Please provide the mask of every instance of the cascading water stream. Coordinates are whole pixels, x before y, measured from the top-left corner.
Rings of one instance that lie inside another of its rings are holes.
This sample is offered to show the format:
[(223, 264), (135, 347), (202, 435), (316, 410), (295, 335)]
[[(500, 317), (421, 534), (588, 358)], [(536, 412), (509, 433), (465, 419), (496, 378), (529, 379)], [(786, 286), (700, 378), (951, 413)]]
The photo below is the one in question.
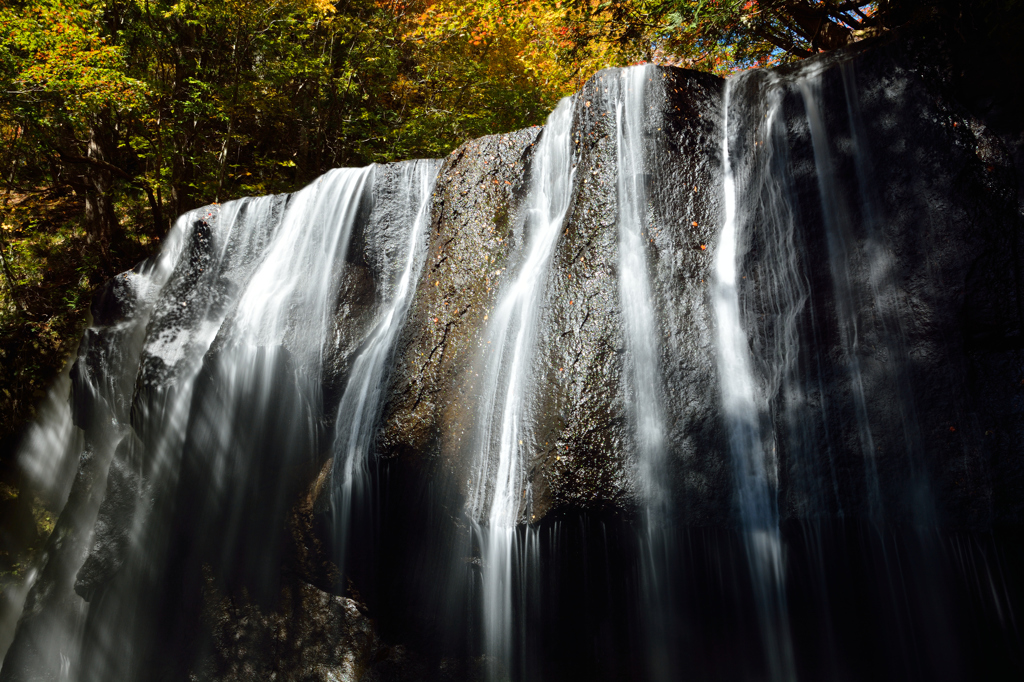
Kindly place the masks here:
[(513, 631), (513, 562), (531, 560), (517, 548), (516, 524), (529, 501), (524, 474), (524, 459), (530, 448), (529, 415), (529, 393), (539, 305), (547, 278), (548, 268), (570, 204), (574, 173), (571, 143), (572, 99), (562, 100), (547, 121), (531, 163), (531, 182), (523, 232), (525, 249), (517, 275), (489, 315), (483, 373), (486, 378), (478, 411), (477, 457), (474, 465), (473, 486), (469, 503), (471, 518), (475, 520), (483, 559), (483, 622), (485, 651), (507, 670), (511, 663)]
[[(145, 461), (137, 487), (172, 491), (184, 480), (176, 510), (166, 503), (149, 514), (143, 494), (130, 532), (134, 540), (120, 575), (90, 616), (102, 622), (79, 679), (131, 678), (148, 652), (141, 650), (126, 656), (110, 644), (126, 626), (153, 627), (141, 621), (153, 580), (196, 581), (203, 561), (247, 585), (256, 595), (274, 593), (277, 577), (272, 564), (280, 550), (276, 521), (287, 509), (286, 488), (276, 484), (281, 471), (300, 463), (314, 440), (323, 368), (323, 349), (351, 235), (365, 194), (372, 185), (373, 168), (334, 170), (285, 200), (271, 196), (225, 203), (214, 228), (205, 222), (193, 224), (192, 250), (180, 259), (151, 321), (140, 374), (164, 400), (149, 399), (147, 412), (138, 411), (132, 423), (139, 439), (129, 459)], [(186, 557), (179, 577), (164, 577), (154, 569), (174, 555)], [(193, 529), (194, 535), (182, 545), (168, 544), (169, 527), (181, 524)]]
[(936, 522), (933, 494), (925, 472), (922, 428), (914, 395), (911, 374), (912, 361), (907, 344), (907, 322), (904, 318), (909, 305), (897, 282), (897, 261), (885, 234), (885, 215), (878, 195), (879, 189), (871, 174), (872, 160), (869, 153), (868, 136), (861, 108), (855, 68), (852, 62), (843, 62), (840, 66), (852, 142), (855, 152), (854, 159), (859, 187), (859, 198), (866, 237), (865, 251), (869, 266), (869, 284), (882, 335), (882, 340), (892, 362), (899, 415), (912, 482), (911, 496), (915, 520), (920, 529)]
[[(927, 485), (915, 466), (920, 437), (907, 372), (909, 362), (891, 267), (892, 255), (879, 232), (879, 213), (864, 157), (865, 144), (852, 74), (844, 66), (841, 73), (851, 145), (834, 151), (822, 107), (822, 65), (811, 65), (795, 78), (781, 78), (773, 74), (747, 74), (726, 82), (725, 161), (725, 220), (716, 261), (715, 309), (719, 327), (719, 363), (724, 409), (736, 468), (737, 494), (761, 621), (761, 630), (773, 679), (793, 679), (777, 496), (779, 449), (785, 450), (792, 496), (808, 523), (806, 542), (820, 552), (820, 520), (832, 511), (842, 517), (845, 506), (860, 508), (876, 530), (882, 528), (885, 516), (876, 455), (881, 449), (872, 431), (894, 432), (884, 420), (898, 419), (909, 473), (911, 512), (919, 523), (930, 518)], [(807, 147), (812, 156), (818, 207), (801, 205), (788, 152), (798, 140), (785, 126), (783, 103), (792, 92), (803, 105)], [(863, 497), (845, 505), (835, 456), (846, 456), (859, 452)], [(828, 289), (827, 305), (809, 281), (805, 261), (814, 247), (826, 259), (828, 277), (817, 280)], [(890, 395), (897, 412), (879, 416), (867, 396)], [(842, 413), (856, 438), (841, 440), (828, 429)], [(839, 154), (848, 157), (857, 187), (841, 186)], [(746, 247), (755, 241), (760, 268), (740, 272)], [(801, 222), (801, 209), (821, 218), (821, 232), (810, 233)], [(742, 304), (740, 274), (745, 292), (756, 294), (757, 302)], [(752, 335), (759, 354), (753, 358), (746, 335)], [(827, 627), (826, 646), (835, 646), (834, 633)], [(837, 352), (830, 356), (821, 350), (830, 342)], [(832, 387), (840, 381), (845, 391), (837, 396)], [(864, 343), (871, 343), (873, 358), (865, 352)], [(873, 364), (870, 376), (865, 370), (865, 360)], [(824, 594), (824, 581), (815, 588)]]
[[(839, 65), (843, 89), (857, 192), (846, 192), (840, 183), (823, 108), (822, 75), (820, 70), (810, 72), (799, 81), (799, 89), (806, 112), (813, 150), (836, 301), (836, 312), (848, 365), (863, 455), (870, 519), (879, 528), (884, 518), (877, 460), (878, 447), (873, 436), (871, 422), (878, 417), (869, 415), (861, 356), (865, 354), (860, 325), (873, 334), (874, 352), (883, 356), (889, 369), (888, 376), (903, 436), (903, 448), (912, 481), (908, 497), (916, 523), (922, 527), (935, 522), (928, 484), (921, 470), (921, 432), (908, 372), (911, 362), (905, 343), (906, 332), (901, 310), (906, 304), (901, 300), (895, 280), (893, 254), (885, 239), (884, 220), (870, 173), (867, 138), (861, 114), (855, 74), (851, 63), (844, 62)], [(867, 272), (861, 279), (867, 284), (859, 291), (850, 272), (852, 262)], [(868, 300), (872, 315), (862, 323), (856, 313)]]
[(344, 566), (351, 510), (353, 503), (366, 493), (369, 472), (367, 458), (372, 449), (386, 375), (391, 363), (396, 338), (403, 325), (418, 275), (424, 260), (423, 240), (429, 220), (430, 197), (439, 164), (435, 161), (415, 161), (403, 165), (400, 180), (400, 222), (409, 225), (404, 264), (391, 288), (391, 295), (384, 297), (388, 303), (353, 364), (345, 390), (338, 407), (335, 423), (332, 501), (334, 513), (339, 566)]
[[(98, 539), (81, 570), (73, 559), (63, 584), (87, 595), (110, 576), (108, 566), (121, 567), (97, 604), (90, 608), (73, 593), (58, 598), (83, 605), (83, 617), (57, 617), (25, 627), (23, 639), (54, 642), (50, 650), (67, 650), (58, 660), (67, 680), (131, 679), (146, 651), (111, 646), (129, 631), (146, 632), (159, 625), (145, 618), (144, 609), (153, 609), (152, 582), (170, 579), (161, 572), (167, 555), (182, 556), (185, 581), (194, 581), (201, 573), (193, 561), (213, 562), (258, 593), (274, 590), (277, 521), (286, 511), (286, 488), (278, 484), (278, 475), (315, 451), (325, 362), (325, 339), (331, 339), (334, 310), (355, 226), (364, 219), (375, 168), (334, 170), (292, 196), (244, 199), (186, 214), (178, 222), (155, 265), (125, 276), (134, 294), (135, 315), (100, 333), (138, 339), (139, 356), (122, 353), (104, 360), (106, 373), (92, 391), (115, 411), (110, 444), (92, 443), (111, 459), (107, 497), (97, 510), (78, 513), (82, 534), (98, 512), (101, 525), (128, 539), (128, 544)], [(366, 447), (379, 406), (381, 384), (422, 256), (421, 244), (436, 162), (405, 163), (399, 181), (404, 213), (396, 221), (404, 242), (393, 256), (395, 276), (378, 321), (358, 353), (338, 410), (336, 446), (344, 484), (350, 486), (365, 463), (357, 454)], [(168, 545), (169, 525), (185, 524), (194, 531), (184, 546)], [(82, 622), (85, 612), (92, 623), (85, 641), (65, 627)], [(182, 477), (187, 478), (186, 503), (167, 504)], [(128, 426), (132, 390), (144, 390), (148, 400), (137, 404)], [(155, 508), (143, 490), (163, 491)], [(135, 509), (124, 514), (125, 494)], [(134, 364), (142, 367), (135, 382)]]
[[(761, 361), (765, 374), (765, 395), (774, 408), (771, 443), (774, 453), (783, 448), (789, 454), (794, 487), (800, 489), (799, 504), (811, 518), (820, 518), (829, 507), (827, 493), (839, 499), (834, 454), (828, 432), (828, 403), (823, 395), (822, 358), (815, 352), (809, 379), (802, 374), (809, 368), (800, 358), (803, 353), (817, 348), (818, 327), (814, 309), (814, 297), (805, 267), (806, 247), (802, 242), (799, 227), (799, 199), (794, 188), (785, 119), (780, 113), (786, 90), (780, 80), (769, 75), (758, 88), (757, 111), (767, 111), (762, 126), (753, 130), (754, 150), (749, 182), (745, 190), (747, 203), (759, 204), (756, 226), (760, 233), (759, 243), (766, 266), (757, 271), (757, 307), (764, 313), (763, 322), (747, 332), (764, 334), (758, 342), (763, 349)], [(800, 325), (805, 315), (810, 317), (812, 339), (810, 345), (802, 335)], [(817, 439), (818, 424), (824, 424), (824, 449)], [(836, 512), (842, 517), (843, 507), (837, 501)], [(748, 317), (757, 316), (752, 310), (746, 310)]]
[(616, 128), (618, 263), (618, 292), (625, 342), (625, 372), (628, 389), (628, 410), (634, 436), (644, 517), (642, 594), (645, 602), (645, 636), (650, 652), (648, 663), (653, 680), (672, 680), (678, 676), (670, 633), (670, 618), (665, 607), (665, 596), (671, 593), (669, 566), (673, 552), (671, 538), (669, 496), (665, 486), (666, 432), (662, 370), (659, 363), (661, 337), (655, 303), (652, 297), (647, 247), (648, 231), (647, 161), (645, 139), (648, 135), (648, 85), (659, 73), (653, 65), (640, 65), (621, 70), (613, 83)]
[[(100, 680), (132, 677), (146, 652), (129, 644), (118, 650), (112, 643), (130, 631), (147, 632), (154, 626), (146, 620), (147, 593), (160, 575), (168, 554), (167, 507), (150, 501), (147, 491), (173, 491), (179, 479), (183, 452), (192, 424), (190, 415), (204, 358), (216, 341), (232, 308), (233, 284), (244, 281), (259, 264), (258, 255), (274, 234), (282, 203), (278, 196), (245, 199), (195, 211), (182, 226), (183, 247), (173, 258), (174, 269), (161, 290), (153, 292), (154, 302), (141, 355), (138, 385), (148, 393), (149, 400), (132, 405), (131, 423), (118, 444), (108, 476), (108, 495), (99, 511), (100, 525), (127, 536), (128, 544), (119, 548), (107, 538), (98, 538), (77, 577), (75, 591), (99, 603), (89, 607), (89, 618), (94, 624), (81, 648), (81, 660), (72, 666), (69, 679)], [(99, 601), (95, 598), (96, 584), (108, 576), (110, 563), (118, 573)], [(123, 496), (133, 500), (132, 514), (111, 508), (124, 503)], [(223, 479), (213, 478), (210, 485), (224, 487)], [(121, 398), (130, 399), (131, 388)]]
[[(905, 343), (906, 327), (900, 311), (907, 305), (902, 299), (896, 281), (896, 260), (886, 240), (884, 232), (884, 216), (877, 194), (877, 187), (871, 176), (871, 163), (868, 152), (868, 138), (861, 111), (853, 62), (844, 61), (840, 66), (859, 191), (858, 196), (865, 236), (864, 250), (869, 272), (868, 281), (882, 338), (893, 364), (893, 378), (896, 384), (900, 422), (903, 426), (904, 441), (915, 485), (915, 507), (918, 522), (922, 524), (934, 521), (928, 496), (927, 484), (923, 482), (919, 469), (922, 448), (920, 426), (908, 372), (909, 356)], [(821, 95), (820, 88), (814, 94)]]
[(623, 69), (619, 74), (615, 105), (617, 144), (617, 167), (619, 292), (627, 352), (627, 374), (631, 392), (630, 409), (635, 431), (643, 495), (650, 523), (661, 523), (667, 502), (663, 479), (663, 468), (665, 453), (665, 422), (658, 355), (659, 330), (651, 294), (646, 243), (647, 199), (645, 173), (644, 127), (646, 122), (645, 96), (648, 82), (656, 72), (653, 66), (645, 65)]
[[(103, 366), (82, 367), (73, 378), (95, 403), (93, 414), (98, 427), (84, 439), (74, 424), (76, 416), (66, 397), (43, 416), (50, 420), (38, 424), (19, 454), (23, 468), (36, 477), (35, 483), (44, 491), (52, 490), (64, 501), (62, 514), (53, 531), (62, 538), (62, 555), (51, 558), (29, 570), (29, 582), (39, 579), (45, 585), (26, 584), (27, 591), (15, 644), (5, 653), (2, 672), (22, 667), (31, 674), (61, 680), (72, 679), (78, 669), (88, 605), (73, 594), (75, 576), (89, 548), (90, 534), (103, 498), (103, 486), (83, 494), (73, 494), (75, 484), (90, 477), (105, 478), (117, 441), (122, 437), (129, 419), (125, 409), (124, 378), (119, 371), (137, 365), (143, 337), (159, 292), (169, 279), (184, 246), (184, 232), (200, 215), (200, 210), (180, 216), (168, 234), (160, 255), (121, 276), (115, 285), (132, 293), (138, 303), (130, 319), (96, 320), (97, 324), (109, 325), (108, 338), (96, 343), (100, 334), (87, 332), (78, 346), (80, 355), (109, 339), (109, 350), (100, 348), (95, 354), (105, 362)], [(66, 461), (59, 463), (51, 461), (54, 434), (62, 432), (69, 436), (61, 453)], [(48, 651), (45, 661), (33, 660), (32, 651)], [(104, 370), (110, 373), (104, 377), (95, 375)], [(69, 469), (72, 480), (61, 474)]]
[(849, 212), (843, 201), (843, 195), (835, 185), (832, 161), (823, 119), (818, 103), (820, 99), (820, 74), (814, 73), (799, 79), (798, 84), (807, 114), (818, 178), (834, 293), (836, 312), (846, 364), (848, 368), (859, 437), (865, 465), (865, 475), (870, 518), (879, 526), (884, 516), (876, 459), (876, 450), (866, 403), (863, 373), (861, 367), (858, 322), (854, 311), (860, 308), (849, 271), (853, 248), (850, 242)]
[(738, 282), (744, 224), (738, 210), (738, 185), (730, 155), (730, 96), (735, 84), (733, 80), (726, 80), (723, 110), (723, 134), (724, 220), (715, 261), (714, 309), (718, 328), (718, 363), (723, 409), (734, 467), (738, 502), (766, 654), (772, 680), (781, 682), (795, 679), (795, 674), (786, 603), (783, 560), (776, 499), (777, 460), (765, 452), (761, 427), (762, 399), (753, 373), (745, 328), (741, 319)]

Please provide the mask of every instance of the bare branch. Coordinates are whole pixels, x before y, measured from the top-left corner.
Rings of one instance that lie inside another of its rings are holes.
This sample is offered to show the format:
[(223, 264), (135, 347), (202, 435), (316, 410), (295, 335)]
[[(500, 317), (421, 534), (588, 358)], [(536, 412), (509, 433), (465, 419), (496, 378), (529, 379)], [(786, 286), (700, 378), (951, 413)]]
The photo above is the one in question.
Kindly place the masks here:
[(797, 57), (804, 58), (812, 56), (813, 52), (797, 46), (791, 41), (785, 38), (776, 35), (762, 28), (758, 28), (754, 30), (754, 34), (781, 49)]
[(98, 159), (87, 157), (72, 155), (58, 149), (57, 152), (63, 162), (73, 164), (83, 164), (90, 165), (101, 168), (125, 180), (132, 181), (133, 177), (119, 167), (104, 161)]

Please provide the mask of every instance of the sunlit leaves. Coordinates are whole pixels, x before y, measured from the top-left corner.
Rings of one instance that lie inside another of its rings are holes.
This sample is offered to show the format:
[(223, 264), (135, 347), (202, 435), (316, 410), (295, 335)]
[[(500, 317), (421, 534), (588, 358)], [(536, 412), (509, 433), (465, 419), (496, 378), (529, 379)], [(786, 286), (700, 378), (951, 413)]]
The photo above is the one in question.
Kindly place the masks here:
[(442, 0), (431, 4), (413, 18), (403, 37), (415, 62), (415, 71), (401, 86), (418, 111), (420, 120), (410, 120), (405, 128), (409, 134), (426, 141), (429, 127), (439, 126), (447, 133), (432, 145), (435, 154), (445, 152), (446, 140), (466, 138), (540, 122), (566, 90), (564, 78), (555, 61), (557, 54), (556, 39), (549, 29), (558, 18), (542, 3), (525, 0), (513, 4), (484, 0), (465, 2)]
[(107, 109), (128, 110), (145, 106), (148, 90), (144, 82), (127, 75), (122, 50), (103, 35), (98, 20), (98, 11), (84, 6), (69, 6), (64, 3), (52, 0), (34, 3), (24, 8), (0, 7), (0, 53), (4, 69), (5, 90), (16, 102), (50, 104), (49, 115), (59, 118), (69, 117), (79, 122), (98, 111)]
[(164, 209), (162, 221), (203, 201), (295, 188), (333, 166), (446, 154), (465, 139), (541, 123), (559, 98), (575, 90), (599, 67), (628, 63), (640, 53), (606, 36), (579, 49), (564, 15), (570, 5), (546, 0), (348, 0), (344, 3), (315, 0), (42, 0), (25, 10), (0, 10), (8, 38), (0, 41), (0, 67), (8, 85), (3, 115), (15, 132), (25, 123), (36, 128), (61, 127), (60, 135), (39, 135), (29, 146), (38, 157), (29, 166), (68, 177), (49, 163), (54, 145), (80, 159), (89, 140), (102, 136), (108, 159), (135, 191), (149, 191), (148, 203)]

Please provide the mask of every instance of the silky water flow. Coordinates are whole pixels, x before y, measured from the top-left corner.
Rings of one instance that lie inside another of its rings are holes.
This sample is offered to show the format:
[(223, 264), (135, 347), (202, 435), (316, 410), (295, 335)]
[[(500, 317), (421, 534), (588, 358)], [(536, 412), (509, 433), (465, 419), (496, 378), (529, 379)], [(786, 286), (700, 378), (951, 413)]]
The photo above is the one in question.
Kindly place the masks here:
[(476, 457), (473, 476), (473, 487), (468, 502), (483, 560), (482, 595), (484, 650), (493, 659), (491, 678), (508, 675), (513, 663), (515, 610), (512, 599), (525, 593), (524, 584), (536, 561), (536, 538), (528, 531), (521, 537), (516, 528), (530, 503), (523, 462), (532, 436), (529, 423), (537, 318), (547, 280), (548, 267), (562, 231), (571, 196), (575, 166), (571, 143), (573, 99), (563, 99), (548, 119), (532, 159), (531, 180), (524, 227), (524, 248), (515, 278), (499, 296), (487, 326), (481, 398), (477, 413)]
[[(153, 596), (155, 583), (196, 580), (209, 567), (242, 583), (258, 598), (276, 591), (275, 550), (287, 492), (277, 480), (289, 467), (308, 466), (317, 441), (326, 440), (335, 457), (337, 528), (342, 552), (351, 491), (362, 483), (369, 449), (367, 432), (379, 409), (381, 384), (423, 254), (422, 244), (436, 161), (400, 163), (388, 211), (403, 234), (380, 247), (383, 274), (373, 324), (354, 361), (337, 412), (335, 436), (324, 436), (322, 424), (325, 340), (335, 338), (334, 307), (349, 266), (346, 261), (356, 227), (363, 228), (371, 211), (375, 168), (334, 170), (293, 195), (244, 199), (195, 211), (180, 218), (159, 255), (117, 281), (133, 309), (127, 320), (98, 320), (83, 342), (87, 362), (77, 378), (108, 413), (87, 417), (108, 426), (88, 429), (82, 467), (109, 467), (107, 498), (123, 505), (126, 493), (142, 493), (130, 514), (100, 505), (101, 494), (69, 498), (66, 507), (77, 505), (73, 527), (59, 529), (81, 548), (71, 554), (85, 559), (85, 566), (48, 564), (45, 571), (66, 570), (66, 577), (56, 582), (61, 593), (31, 594), (22, 626), (23, 648), (12, 650), (6, 662), (31, 648), (56, 654), (27, 665), (38, 676), (72, 680), (134, 679), (154, 656), (148, 647), (174, 645), (180, 620), (154, 624), (151, 613), (169, 607)], [(90, 552), (88, 526), (97, 518), (116, 534), (115, 542), (96, 540)], [(118, 571), (100, 595), (91, 592), (90, 576)], [(35, 455), (37, 447), (22, 451), (32, 470), (55, 469)], [(190, 538), (166, 538), (169, 528), (191, 527)], [(147, 401), (132, 404), (132, 392), (148, 389)], [(190, 584), (183, 598), (194, 598), (203, 585)], [(162, 490), (153, 507), (145, 490)], [(176, 503), (167, 503), (166, 491), (178, 488)], [(65, 415), (57, 415), (54, 428), (61, 428)], [(90, 597), (90, 609), (78, 595)]]
[(640, 65), (621, 70), (611, 84), (610, 105), (614, 107), (616, 130), (617, 221), (618, 235), (618, 290), (625, 344), (624, 359), (630, 422), (643, 507), (643, 528), (639, 539), (642, 569), (640, 594), (643, 602), (643, 629), (649, 652), (648, 671), (653, 680), (674, 680), (680, 673), (671, 641), (672, 621), (665, 596), (672, 591), (671, 565), (675, 551), (671, 527), (671, 498), (666, 486), (666, 423), (660, 341), (662, 335), (650, 280), (651, 259), (646, 251), (649, 238), (648, 155), (658, 148), (649, 142), (653, 131), (663, 125), (661, 73), (651, 65)]
[(398, 252), (391, 255), (403, 267), (393, 270), (399, 275), (383, 299), (388, 303), (354, 360), (337, 412), (332, 452), (332, 511), (335, 523), (336, 561), (339, 566), (345, 566), (349, 530), (352, 523), (353, 507), (374, 510), (378, 505), (366, 496), (372, 491), (369, 469), (371, 465), (375, 433), (381, 407), (382, 394), (393, 357), (396, 339), (403, 325), (415, 285), (425, 257), (424, 240), (429, 219), (430, 199), (439, 164), (435, 161), (415, 161), (402, 165), (399, 185), (396, 224), (409, 227), (404, 253)]
[[(746, 330), (741, 319), (738, 287), (740, 248), (746, 216), (739, 214), (737, 196), (744, 188), (737, 188), (737, 178), (731, 159), (730, 120), (730, 99), (732, 80), (725, 84), (723, 136), (724, 218), (715, 265), (716, 277), (714, 303), (718, 328), (718, 357), (724, 416), (728, 425), (730, 449), (734, 462), (738, 501), (758, 610), (772, 680), (791, 680), (794, 674), (787, 616), (782, 552), (775, 495), (778, 477), (777, 462), (772, 451), (766, 452), (766, 444), (761, 429), (762, 414), (766, 408), (752, 370)], [(767, 115), (769, 129), (775, 112), (770, 109)]]
[[(825, 614), (819, 635), (826, 652), (837, 646), (824, 563), (811, 570), (809, 584), (789, 585), (788, 545), (780, 531), (780, 476), (788, 476), (789, 499), (802, 518), (800, 545), (821, 563), (831, 517), (868, 528), (864, 554), (876, 555), (882, 582), (888, 582), (897, 620), (910, 617), (904, 609), (928, 592), (943, 593), (934, 565), (941, 561), (927, 481), (921, 472), (919, 427), (909, 379), (901, 299), (892, 272), (893, 255), (880, 228), (881, 216), (870, 168), (853, 67), (847, 63), (839, 65), (845, 107), (827, 122), (822, 106), (822, 64), (814, 64), (790, 76), (754, 71), (725, 81), (723, 130), (724, 218), (715, 261), (714, 307), (718, 330), (718, 372), (734, 467), (737, 498), (769, 680), (797, 680), (789, 603), (814, 599)], [(916, 529), (892, 545), (877, 458), (882, 449), (874, 434), (878, 431), (902, 434), (898, 459), (888, 461), (907, 481), (898, 507), (887, 512), (912, 519)], [(797, 191), (797, 174), (808, 167), (795, 165), (790, 150), (811, 155), (816, 201)], [(938, 642), (949, 615), (940, 596), (931, 606), (935, 620), (920, 627)], [(839, 184), (836, 149), (853, 168), (854, 183)], [(914, 561), (919, 586), (901, 585), (906, 561)], [(812, 272), (811, 251), (825, 256), (827, 278)], [(860, 455), (860, 475), (850, 479), (850, 448), (855, 442)], [(849, 425), (854, 436), (829, 432), (834, 424)], [(826, 388), (825, 382), (846, 386), (841, 395)], [(879, 397), (887, 395), (891, 409), (879, 411)], [(852, 500), (845, 484), (863, 491)], [(786, 453), (786, 472), (780, 470), (780, 453)], [(934, 651), (930, 655), (941, 662), (944, 653)]]

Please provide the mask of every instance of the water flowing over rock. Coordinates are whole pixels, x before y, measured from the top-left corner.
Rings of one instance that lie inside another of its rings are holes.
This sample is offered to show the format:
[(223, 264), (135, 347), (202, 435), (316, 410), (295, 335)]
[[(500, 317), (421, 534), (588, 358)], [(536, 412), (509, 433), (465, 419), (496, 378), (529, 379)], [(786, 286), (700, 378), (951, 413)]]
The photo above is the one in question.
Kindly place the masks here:
[(1016, 618), (1024, 595), (1024, 302), (1021, 215), (1015, 172), (1005, 144), (955, 99), (926, 39), (908, 37), (864, 43), (785, 68), (744, 72), (730, 79), (650, 65), (600, 71), (538, 127), (468, 142), (444, 159), (334, 170), (295, 194), (243, 199), (182, 215), (158, 255), (110, 281), (98, 295), (70, 375), (70, 400), (35, 428), (23, 451), (25, 469), (65, 506), (38, 566), (0, 680), (768, 680), (1010, 680), (1024, 675), (1024, 650)]

